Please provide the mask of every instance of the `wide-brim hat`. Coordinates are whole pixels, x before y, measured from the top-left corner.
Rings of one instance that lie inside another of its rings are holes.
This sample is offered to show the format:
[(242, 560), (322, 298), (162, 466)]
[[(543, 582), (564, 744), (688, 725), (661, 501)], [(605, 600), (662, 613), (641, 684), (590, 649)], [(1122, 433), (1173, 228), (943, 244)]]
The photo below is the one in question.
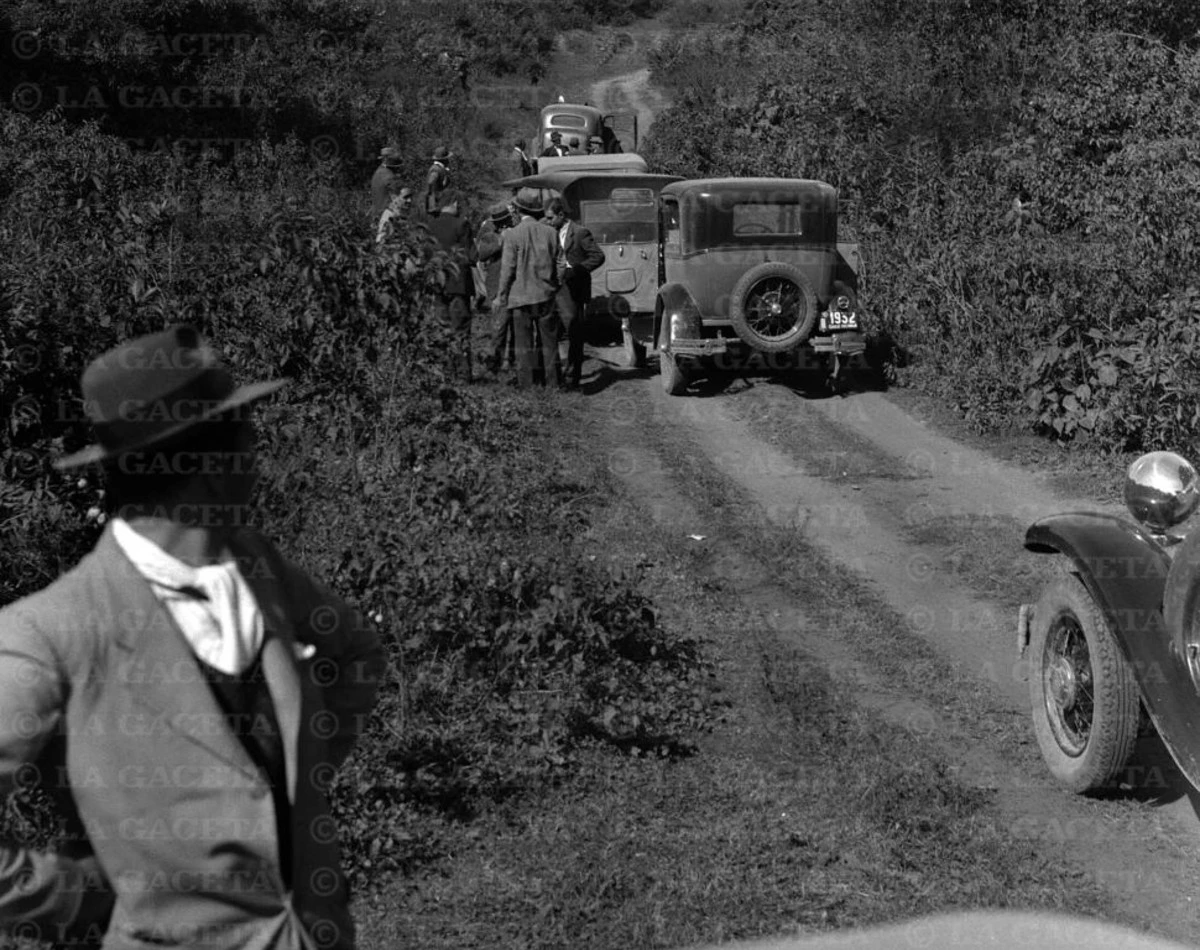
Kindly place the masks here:
[(489, 211), (489, 215), (490, 219), (493, 224), (499, 224), (511, 220), (511, 211), (508, 203), (500, 203), (493, 206)]
[(520, 188), (512, 203), (518, 210), (527, 214), (540, 214), (544, 211), (542, 197), (539, 189), (529, 188)]
[(219, 358), (194, 327), (179, 324), (161, 332), (136, 338), (101, 355), (86, 368), (81, 381), (84, 408), (93, 426), (96, 443), (54, 461), (54, 467), (59, 470), (97, 463), (159, 444), (235, 408), (263, 398), (287, 384), (281, 379), (238, 386)]
[(402, 164), (402, 158), (398, 150), (392, 147), (384, 147), (380, 153), (380, 158), (384, 164), (390, 167), (396, 167)]
[(452, 157), (452, 153), (444, 146), (437, 146), (434, 151), (432, 157), (434, 160), (443, 161)]

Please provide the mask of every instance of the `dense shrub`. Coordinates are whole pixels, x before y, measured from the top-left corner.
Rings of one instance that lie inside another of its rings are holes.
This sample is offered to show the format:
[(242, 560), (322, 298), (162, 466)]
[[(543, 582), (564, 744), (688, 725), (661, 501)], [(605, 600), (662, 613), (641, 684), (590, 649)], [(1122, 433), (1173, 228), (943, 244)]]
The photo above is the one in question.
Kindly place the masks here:
[(1018, 426), (1119, 450), (1186, 444), (1194, 421), (1195, 304), (1197, 173), (1190, 157), (1200, 98), (1200, 61), (1191, 46), (1198, 26), (1196, 8), (1182, 3), (917, 3), (900, 6), (887, 0), (797, 5), (777, 0), (759, 0), (734, 24), (661, 42), (651, 57), (655, 80), (674, 87), (673, 107), (656, 121), (648, 154), (655, 166), (682, 175), (763, 174), (821, 178), (840, 188), (845, 231), (863, 243), (867, 272), (862, 298), (874, 331), (889, 344), (898, 378), (931, 390), (982, 428)]

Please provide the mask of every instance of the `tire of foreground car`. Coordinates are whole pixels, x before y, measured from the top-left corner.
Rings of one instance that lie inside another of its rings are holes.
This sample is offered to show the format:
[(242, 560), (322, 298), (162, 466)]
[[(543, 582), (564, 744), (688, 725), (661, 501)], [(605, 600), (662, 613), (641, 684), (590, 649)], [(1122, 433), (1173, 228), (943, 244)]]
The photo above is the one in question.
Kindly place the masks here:
[(1043, 758), (1054, 777), (1071, 791), (1083, 793), (1103, 788), (1126, 767), (1139, 732), (1140, 696), (1137, 683), (1104, 616), (1077, 575), (1066, 573), (1045, 589), (1034, 609), (1029, 648), (1029, 686), (1034, 730)]
[[(748, 270), (736, 283), (731, 294), (730, 318), (733, 329), (741, 340), (753, 348), (766, 352), (785, 352), (798, 346), (808, 338), (815, 324), (818, 313), (818, 302), (815, 290), (806, 276), (796, 266), (783, 262), (765, 262)], [(785, 303), (784, 312), (776, 332), (766, 332), (769, 328), (762, 326), (763, 315), (757, 308), (763, 306), (762, 296), (777, 292), (789, 294), (790, 300)], [(794, 312), (786, 312), (793, 307)]]

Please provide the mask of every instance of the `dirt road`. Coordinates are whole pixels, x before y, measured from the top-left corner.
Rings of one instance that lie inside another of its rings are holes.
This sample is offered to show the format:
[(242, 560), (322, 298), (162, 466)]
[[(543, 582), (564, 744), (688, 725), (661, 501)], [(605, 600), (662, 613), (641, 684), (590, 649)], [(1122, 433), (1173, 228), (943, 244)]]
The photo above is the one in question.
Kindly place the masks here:
[[(1029, 726), (1027, 664), (1018, 658), (1015, 633), (1018, 606), (1034, 599), (1055, 568), (1052, 558), (1024, 553), (1021, 542), (1028, 522), (1044, 514), (1076, 508), (1115, 509), (1094, 499), (1065, 496), (1047, 479), (943, 434), (880, 392), (856, 392), (844, 398), (815, 398), (759, 378), (677, 399), (665, 396), (653, 371), (621, 370), (616, 351), (594, 351), (586, 367), (585, 398), (612, 470), (684, 547), (708, 546), (714, 571), (726, 577), (731, 595), (770, 617), (778, 630), (854, 684), (857, 697), (898, 723), (939, 739), (964, 780), (993, 791), (1013, 830), (1033, 847), (1066, 855), (1114, 894), (1114, 903), (1164, 936), (1200, 944), (1200, 803), (1153, 735), (1143, 739), (1125, 778), (1125, 790), (1106, 800), (1075, 798), (1053, 784), (1042, 764)], [(793, 546), (827, 562), (849, 598), (878, 604), (880, 625), (874, 636), (853, 637), (812, 617), (804, 563), (790, 563), (776, 554)], [(644, 67), (593, 83), (592, 99), (608, 109), (635, 109), (643, 134), (663, 102)]]
[[(1052, 559), (1022, 552), (1023, 527), (1040, 514), (1102, 504), (1056, 493), (1048, 480), (941, 434), (878, 392), (858, 392), (843, 398), (814, 398), (761, 378), (677, 399), (662, 394), (651, 357), (650, 371), (628, 371), (591, 358), (584, 393), (610, 466), (653, 517), (678, 536), (680, 547), (708, 546), (734, 597), (772, 618), (777, 629), (854, 684), (856, 695), (897, 723), (939, 739), (964, 781), (993, 790), (1013, 829), (1032, 845), (1065, 854), (1114, 893), (1114, 901), (1163, 935), (1200, 945), (1200, 827), (1193, 795), (1153, 737), (1144, 740), (1127, 775), (1128, 790), (1109, 800), (1082, 799), (1058, 790), (1042, 767), (1029, 731), (1026, 667), (1017, 657), (1014, 624), (1019, 603), (1031, 598), (1052, 569)], [(792, 542), (826, 560), (844, 581), (847, 598), (878, 601), (887, 619), (873, 637), (848, 639), (840, 629), (812, 622), (801, 562), (789, 571), (772, 552)], [(958, 699), (946, 700), (943, 675), (920, 672), (926, 662), (913, 654), (914, 670), (902, 670), (912, 644), (923, 644), (947, 663)]]

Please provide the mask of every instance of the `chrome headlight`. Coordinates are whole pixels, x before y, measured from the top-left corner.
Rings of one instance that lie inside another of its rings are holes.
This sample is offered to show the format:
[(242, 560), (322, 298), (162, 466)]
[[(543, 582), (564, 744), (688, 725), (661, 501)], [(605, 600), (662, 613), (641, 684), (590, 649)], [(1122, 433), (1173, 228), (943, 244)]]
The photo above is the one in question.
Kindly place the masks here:
[(1162, 532), (1184, 521), (1190, 517), (1200, 503), (1200, 483), (1195, 467), (1183, 457), (1173, 452), (1159, 451), (1141, 456), (1131, 465), (1127, 474), (1124, 495), (1126, 504), (1133, 517), (1156, 532)]

